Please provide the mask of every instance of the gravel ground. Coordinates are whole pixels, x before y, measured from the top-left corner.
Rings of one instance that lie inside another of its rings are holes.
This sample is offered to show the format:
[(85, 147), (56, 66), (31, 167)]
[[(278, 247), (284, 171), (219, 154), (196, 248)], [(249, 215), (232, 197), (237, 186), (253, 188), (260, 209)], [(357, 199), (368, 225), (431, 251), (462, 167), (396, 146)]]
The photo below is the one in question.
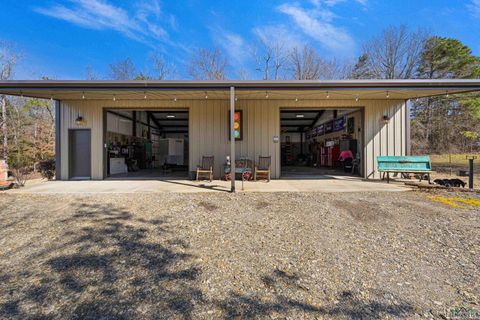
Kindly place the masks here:
[(318, 194), (313, 193), (189, 194), (104, 195), (98, 196), (0, 194), (0, 318), (29, 319), (53, 319), (260, 318), (341, 318), (377, 319), (390, 318), (432, 318), (447, 317), (449, 308), (458, 307), (475, 312), (480, 310), (480, 215), (478, 207), (453, 208), (429, 200), (430, 194), (415, 192), (398, 193)]

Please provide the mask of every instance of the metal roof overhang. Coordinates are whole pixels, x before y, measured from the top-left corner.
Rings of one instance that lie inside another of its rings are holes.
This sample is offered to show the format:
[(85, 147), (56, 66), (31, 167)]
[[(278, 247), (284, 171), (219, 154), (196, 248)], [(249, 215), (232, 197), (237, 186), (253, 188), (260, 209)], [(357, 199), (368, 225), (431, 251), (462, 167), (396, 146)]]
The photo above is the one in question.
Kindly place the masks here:
[(114, 94), (119, 99), (143, 99), (146, 95), (148, 99), (203, 99), (207, 96), (211, 99), (229, 99), (229, 87), (235, 87), (237, 98), (242, 99), (258, 99), (265, 98), (268, 93), (269, 99), (288, 99), (295, 97), (302, 99), (335, 99), (367, 99), (382, 100), (387, 98), (387, 93), (390, 99), (409, 99), (448, 94), (466, 93), (480, 91), (480, 80), (447, 79), (449, 80), (380, 80), (302, 81), (186, 81), (173, 80), (163, 81), (97, 81), (47, 80), (0, 81), (0, 94), (37, 98), (63, 100), (96, 99), (111, 99)]

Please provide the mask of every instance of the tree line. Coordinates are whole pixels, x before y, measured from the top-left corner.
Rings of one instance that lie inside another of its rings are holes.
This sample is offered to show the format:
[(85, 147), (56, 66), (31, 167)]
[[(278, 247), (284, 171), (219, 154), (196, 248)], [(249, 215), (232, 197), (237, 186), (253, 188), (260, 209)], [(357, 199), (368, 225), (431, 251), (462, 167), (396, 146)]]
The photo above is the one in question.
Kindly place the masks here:
[[(250, 77), (267, 80), (329, 80), (354, 79), (480, 79), (480, 58), (474, 55), (470, 48), (457, 39), (435, 36), (422, 29), (410, 30), (404, 25), (388, 27), (364, 43), (359, 57), (353, 61), (341, 61), (335, 58), (324, 58), (316, 48), (307, 43), (299, 47), (293, 47), (284, 41), (258, 37), (244, 51), (251, 61), (251, 70), (240, 69), (232, 71), (233, 67), (226, 54), (219, 48), (197, 48), (184, 67), (189, 78), (197, 80), (224, 80), (228, 78), (244, 80)], [(478, 152), (480, 148), (480, 96), (476, 93), (459, 94), (416, 99), (411, 110), (412, 150), (417, 154), (456, 152)], [(0, 119), (1, 157), (7, 159), (10, 167), (25, 167), (54, 156), (54, 121), (53, 102), (46, 100), (4, 96), (0, 97), (1, 112)], [(158, 54), (152, 54), (148, 70), (140, 71), (129, 57), (109, 63), (107, 76), (99, 77), (90, 66), (86, 68), (86, 79), (139, 80), (162, 80), (179, 79), (178, 66), (168, 61)], [(10, 44), (0, 43), (0, 80), (11, 80), (20, 57)]]

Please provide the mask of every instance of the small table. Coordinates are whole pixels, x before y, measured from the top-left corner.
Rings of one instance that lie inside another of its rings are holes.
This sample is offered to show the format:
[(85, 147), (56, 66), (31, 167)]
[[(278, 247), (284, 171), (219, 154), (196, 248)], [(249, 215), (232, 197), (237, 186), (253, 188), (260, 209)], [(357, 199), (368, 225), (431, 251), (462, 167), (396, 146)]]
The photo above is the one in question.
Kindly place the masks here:
[[(242, 157), (241, 159), (235, 161), (235, 174), (241, 174), (242, 176), (242, 181), (247, 181), (252, 179), (253, 177), (253, 162), (251, 159)], [(231, 167), (225, 164), (224, 169), (224, 179), (227, 181), (231, 180)]]

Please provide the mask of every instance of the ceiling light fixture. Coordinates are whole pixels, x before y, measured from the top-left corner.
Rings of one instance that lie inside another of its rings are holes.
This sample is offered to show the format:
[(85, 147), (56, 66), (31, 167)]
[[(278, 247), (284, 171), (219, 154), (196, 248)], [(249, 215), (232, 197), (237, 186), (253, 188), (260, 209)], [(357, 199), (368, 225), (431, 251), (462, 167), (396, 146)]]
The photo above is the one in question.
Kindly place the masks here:
[(85, 99), (85, 92), (83, 92), (82, 95), (82, 99)]
[(359, 100), (359, 96), (357, 95), (355, 100), (356, 100), (357, 103)]
[(265, 98), (268, 99), (269, 98), (269, 94), (267, 90), (266, 93)]
[(205, 99), (208, 99), (208, 95), (206, 91), (205, 94)]
[(116, 97), (117, 96), (113, 95), (113, 101), (116, 101)]
[(295, 100), (295, 102), (298, 102), (298, 97), (296, 97)]
[(147, 95), (145, 91), (144, 94), (144, 99), (147, 99)]
[(296, 114), (296, 118), (304, 118), (305, 117), (304, 114)]
[(386, 94), (386, 98), (389, 99), (390, 97), (389, 91), (387, 91)]
[(328, 91), (327, 90), (326, 98), (329, 99), (330, 97), (330, 95)]
[(177, 102), (177, 97), (174, 97), (174, 102)]
[(171, 113), (167, 114), (166, 118), (175, 118), (175, 115), (173, 114), (169, 114)]

